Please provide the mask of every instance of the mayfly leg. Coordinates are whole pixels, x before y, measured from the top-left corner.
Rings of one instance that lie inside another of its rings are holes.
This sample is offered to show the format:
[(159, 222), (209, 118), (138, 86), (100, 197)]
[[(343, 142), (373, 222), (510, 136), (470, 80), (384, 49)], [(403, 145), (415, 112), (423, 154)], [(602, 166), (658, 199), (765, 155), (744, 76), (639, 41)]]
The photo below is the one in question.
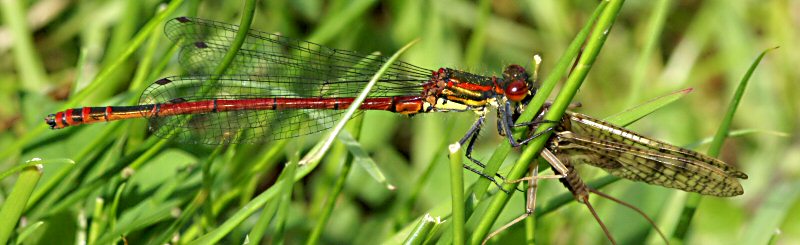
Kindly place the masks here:
[(602, 229), (609, 240), (613, 244), (617, 244), (615, 240), (605, 225), (599, 217), (589, 201), (589, 196), (590, 190), (578, 175), (573, 165), (569, 161), (568, 159), (560, 159), (554, 155), (550, 157), (544, 157), (552, 167), (556, 171), (566, 170), (566, 177), (558, 180), (570, 191), (578, 202), (584, 204), (589, 210)]
[[(507, 181), (509, 183), (518, 183), (524, 181), (528, 181), (528, 188), (526, 192), (526, 204), (525, 213), (499, 228), (491, 233), (483, 240), (482, 244), (486, 244), (490, 239), (508, 228), (532, 215), (535, 209), (536, 201), (536, 193), (538, 186), (538, 179), (561, 179), (567, 176), (564, 172), (559, 172), (559, 174), (547, 175), (538, 176), (538, 164), (534, 164), (532, 165), (529, 177), (525, 177), (520, 179)], [(548, 157), (555, 158), (554, 154), (545, 148), (541, 154), (546, 160)], [(566, 168), (558, 168), (566, 171)]]
[(669, 244), (668, 240), (661, 230), (657, 227), (654, 221), (642, 211), (636, 207), (623, 201), (591, 188), (585, 184), (579, 176), (573, 165), (567, 159), (560, 159), (548, 149), (544, 149), (540, 156), (547, 161), (556, 174), (538, 176), (538, 164), (533, 164), (529, 177), (508, 181), (510, 183), (516, 183), (524, 181), (528, 182), (525, 213), (499, 228), (488, 235), (484, 240), (482, 244), (486, 244), (490, 239), (515, 224), (533, 215), (536, 203), (536, 193), (539, 179), (558, 179), (573, 195), (578, 202), (584, 204), (589, 210), (604, 232), (606, 236), (612, 244), (617, 244), (610, 232), (594, 209), (589, 201), (589, 194), (593, 193), (605, 198), (611, 200), (635, 211), (644, 217), (654, 228), (665, 242)]
[(583, 182), (574, 166), (569, 160), (564, 157), (560, 158), (556, 156), (546, 148), (541, 155), (550, 164), (554, 171), (564, 173), (564, 178), (558, 179), (573, 195), (576, 201), (585, 205), (602, 229), (606, 236), (612, 244), (617, 244), (615, 240), (606, 226), (602, 221), (589, 201), (589, 194), (593, 193), (629, 208), (638, 213), (650, 223), (665, 242), (666, 244), (670, 244), (668, 240), (661, 230), (657, 226), (653, 220), (641, 210), (633, 205), (596, 190), (588, 186)]

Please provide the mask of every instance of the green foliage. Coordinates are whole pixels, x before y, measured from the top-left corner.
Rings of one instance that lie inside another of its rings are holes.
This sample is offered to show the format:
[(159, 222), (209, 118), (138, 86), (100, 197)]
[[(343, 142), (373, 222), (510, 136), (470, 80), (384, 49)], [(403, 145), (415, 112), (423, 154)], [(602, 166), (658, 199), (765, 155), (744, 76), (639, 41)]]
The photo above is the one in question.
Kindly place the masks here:
[[(683, 239), (686, 244), (774, 243), (787, 244), (800, 243), (800, 151), (798, 139), (800, 60), (800, 32), (790, 3), (750, 1), (625, 1), (615, 20), (602, 20), (614, 25), (590, 66), (571, 67), (581, 43), (569, 45), (583, 29), (583, 37), (604, 34), (585, 25), (595, 15), (596, 1), (398, 1), (214, 1), (142, 1), (69, 1), (58, 7), (41, 7), (46, 1), (31, 1), (30, 6), (13, 1), (0, 1), (2, 21), (0, 40), (0, 61), (0, 200), (2, 209), (0, 237), (13, 243), (42, 244), (85, 242), (92, 244), (121, 243), (123, 239), (132, 244), (281, 242), (291, 244), (452, 243), (454, 236), (451, 207), (461, 208), (467, 219), (459, 221), (468, 242), (486, 225), (490, 232), (525, 211), (521, 193), (514, 193), (505, 204), (491, 207), (492, 200), (506, 195), (493, 184), (465, 170), (463, 205), (453, 205), (447, 145), (460, 139), (475, 119), (474, 113), (431, 114), (409, 118), (385, 112), (367, 112), (337, 138), (323, 138), (327, 133), (262, 144), (220, 147), (178, 144), (148, 136), (145, 120), (92, 125), (52, 131), (42, 121), (43, 116), (66, 108), (109, 105), (132, 105), (147, 84), (159, 78), (183, 73), (175, 58), (177, 51), (162, 35), (163, 23), (170, 18), (186, 15), (237, 24), (255, 7), (250, 27), (366, 54), (376, 51), (392, 55), (414, 39), (420, 39), (400, 59), (431, 69), (450, 67), (487, 75), (498, 75), (506, 64), (529, 64), (534, 54), (543, 55), (541, 95), (532, 104), (538, 108), (552, 89), (554, 95), (569, 89), (583, 106), (576, 111), (626, 126), (654, 138), (680, 145), (695, 145), (724, 127), (733, 132), (720, 148), (720, 158), (748, 173), (744, 195), (731, 198), (703, 197)], [(539, 206), (528, 226), (521, 223), (500, 234), (493, 243), (520, 243), (532, 235), (537, 243), (605, 244), (606, 238), (589, 213), (557, 181), (540, 181)], [(680, 191), (612, 178), (598, 169), (580, 168), (584, 180), (645, 211), (668, 234), (673, 234), (687, 195)], [(648, 223), (635, 213), (609, 201), (593, 197), (593, 205), (620, 244), (662, 243)], [(531, 162), (494, 132), (494, 119), (488, 121), (472, 155), (508, 176), (515, 162)], [(32, 176), (25, 159), (42, 158), (42, 178)], [(334, 140), (330, 151), (310, 160), (298, 157), (317, 152), (321, 141)], [(754, 71), (747, 70), (763, 49), (783, 46), (768, 53)], [(745, 93), (733, 96), (746, 72), (750, 82)], [(580, 88), (557, 83), (568, 76), (582, 81)], [(727, 113), (731, 97), (740, 101), (735, 114)], [(496, 222), (483, 223), (484, 215), (494, 213)], [(582, 51), (591, 54), (591, 44)]]

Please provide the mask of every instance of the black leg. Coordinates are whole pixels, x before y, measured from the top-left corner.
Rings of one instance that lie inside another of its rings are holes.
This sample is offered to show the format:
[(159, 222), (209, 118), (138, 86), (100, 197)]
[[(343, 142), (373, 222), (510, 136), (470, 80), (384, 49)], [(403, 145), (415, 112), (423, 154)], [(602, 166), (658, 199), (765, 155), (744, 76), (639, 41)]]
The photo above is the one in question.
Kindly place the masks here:
[(485, 116), (481, 115), (471, 127), (467, 132), (464, 137), (463, 137), (459, 140), (459, 144), (463, 145), (471, 138), (473, 138), (477, 136), (481, 129), (483, 122), (484, 124)]
[[(465, 156), (472, 162), (482, 168), (486, 168), (486, 165), (476, 159), (472, 158), (472, 153), (474, 146), (474, 144), (478, 136), (483, 124), (485, 120), (485, 116), (481, 115), (467, 132), (465, 136), (458, 142), (463, 146), (467, 142), (467, 147), (465, 151)], [(494, 178), (468, 165), (464, 164), (463, 167), (468, 170), (472, 171), (480, 176), (489, 180), (499, 187), (499, 189), (507, 193), (509, 192), (502, 188), (502, 184)], [(504, 181), (506, 179), (501, 175), (496, 173), (495, 175), (500, 179)]]
[(519, 141), (513, 138), (511, 127), (538, 125), (548, 123), (556, 123), (558, 122), (547, 120), (543, 120), (539, 118), (532, 120), (534, 121), (515, 124), (513, 121), (513, 114), (511, 110), (510, 102), (506, 102), (505, 105), (498, 108), (498, 121), (502, 122), (498, 124), (498, 131), (503, 131), (507, 132), (506, 136), (510, 144), (514, 147), (518, 147), (525, 144), (549, 131), (553, 131), (553, 127), (550, 127), (543, 131), (532, 135), (529, 137)]

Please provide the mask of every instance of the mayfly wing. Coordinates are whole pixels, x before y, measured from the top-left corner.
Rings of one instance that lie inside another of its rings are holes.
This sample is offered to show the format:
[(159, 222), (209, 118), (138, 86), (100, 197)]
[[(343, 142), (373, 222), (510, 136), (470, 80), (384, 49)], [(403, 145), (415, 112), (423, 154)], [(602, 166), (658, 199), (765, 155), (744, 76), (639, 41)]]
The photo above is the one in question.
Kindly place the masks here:
[(636, 133), (581, 114), (569, 112), (566, 116), (569, 120), (564, 120), (563, 128), (557, 129), (556, 138), (551, 147), (560, 155), (564, 154), (577, 162), (586, 163), (603, 169), (613, 175), (624, 178), (707, 195), (722, 196), (733, 196), (742, 194), (743, 190), (737, 178), (746, 179), (746, 175), (721, 161), (696, 152), (678, 147), (662, 142), (646, 138)]

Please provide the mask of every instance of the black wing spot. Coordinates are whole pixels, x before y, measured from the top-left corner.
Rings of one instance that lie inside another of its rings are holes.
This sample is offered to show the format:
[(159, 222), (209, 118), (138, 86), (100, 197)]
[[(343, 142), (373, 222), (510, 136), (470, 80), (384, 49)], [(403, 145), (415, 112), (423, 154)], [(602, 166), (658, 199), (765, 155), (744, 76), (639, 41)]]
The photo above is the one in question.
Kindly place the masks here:
[(162, 78), (162, 79), (157, 80), (155, 83), (159, 85), (164, 85), (168, 84), (172, 82), (170, 79), (166, 78)]
[(176, 98), (169, 100), (169, 103), (173, 103), (174, 104), (187, 102), (187, 100), (183, 98)]

